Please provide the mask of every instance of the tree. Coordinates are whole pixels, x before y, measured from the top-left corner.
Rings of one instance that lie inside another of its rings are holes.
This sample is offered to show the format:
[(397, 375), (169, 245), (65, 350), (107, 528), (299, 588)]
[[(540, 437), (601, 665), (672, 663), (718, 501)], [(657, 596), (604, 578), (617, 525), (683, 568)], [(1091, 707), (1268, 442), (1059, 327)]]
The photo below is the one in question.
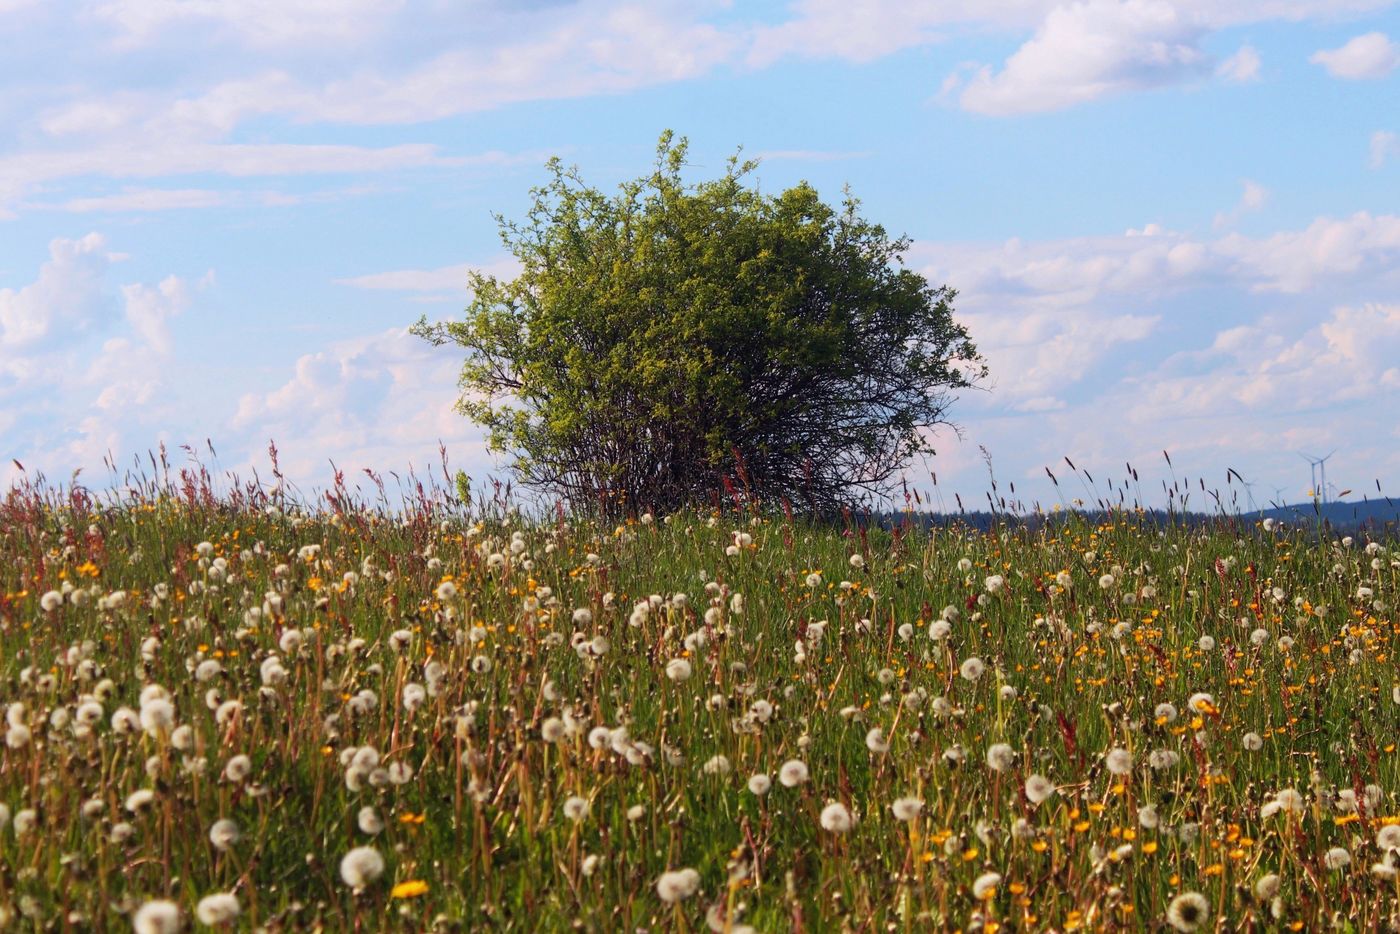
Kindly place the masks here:
[(732, 156), (722, 177), (690, 186), (682, 181), (688, 142), (667, 132), (660, 139), (654, 171), (605, 195), (555, 158), (523, 224), (496, 216), (503, 242), (522, 266), (515, 280), (471, 273), (472, 300), (463, 320), (416, 324), (413, 332), (437, 345), (453, 343), (466, 349), (459, 409), (488, 430), (491, 449), (511, 456), (511, 467), (524, 485), (560, 496), (576, 507), (601, 504), (607, 512), (666, 510), (712, 499), (731, 482), (759, 498), (820, 510), (848, 501), (854, 494), (886, 494), (912, 457), (929, 449), (925, 429), (945, 422), (951, 390), (971, 386), (986, 370), (965, 328), (952, 319), (954, 293), (901, 266), (910, 243), (857, 216), (858, 203), (848, 192), (839, 211), (825, 204), (806, 182), (770, 197), (747, 183), (757, 163)]

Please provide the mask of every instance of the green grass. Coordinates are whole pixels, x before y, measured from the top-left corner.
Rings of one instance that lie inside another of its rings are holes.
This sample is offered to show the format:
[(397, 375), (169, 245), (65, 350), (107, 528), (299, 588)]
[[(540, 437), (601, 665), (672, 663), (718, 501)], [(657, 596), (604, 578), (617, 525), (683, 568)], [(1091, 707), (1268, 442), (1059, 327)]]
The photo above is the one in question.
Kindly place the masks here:
[[(201, 897), (231, 891), (241, 906), (237, 927), (288, 930), (568, 929), (635, 930), (756, 930), (1165, 929), (1173, 898), (1198, 891), (1211, 907), (1202, 926), (1319, 929), (1339, 917), (1359, 931), (1392, 923), (1398, 890), (1376, 834), (1400, 809), (1397, 793), (1396, 549), (1297, 530), (1155, 528), (1126, 514), (1098, 527), (1069, 516), (1042, 530), (847, 530), (729, 512), (602, 526), (440, 514), (298, 515), (162, 498), (101, 508), (10, 496), (0, 523), (0, 700), (9, 703), (0, 790), (11, 817), (0, 835), (0, 909), (13, 929), (120, 928), (149, 900), (171, 899), (192, 927)], [(173, 725), (118, 734), (111, 721), (121, 706), (138, 711), (148, 684), (169, 692)], [(385, 872), (357, 892), (341, 878), (341, 858), (364, 845), (383, 856)], [(657, 895), (664, 871), (696, 870), (699, 889), (671, 905)], [(372, 746), (380, 763), (351, 791), (341, 753)], [(402, 699), (432, 661), (442, 674), (415, 712)], [(207, 836), (220, 817), (237, 822), (242, 839), (221, 854)], [(1262, 816), (1261, 808), (1287, 787), (1302, 793), (1303, 810)], [(824, 830), (819, 815), (836, 801), (856, 818), (847, 834)], [(1049, 778), (1057, 792), (1037, 806), (1022, 791), (1031, 773)], [(787, 760), (805, 761), (811, 780), (791, 789), (776, 780)], [(101, 715), (87, 733), (74, 727), (81, 706), (100, 693)], [(629, 739), (593, 749), (590, 731), (626, 725)], [(905, 796), (924, 802), (917, 820), (897, 821), (890, 804)], [(1016, 752), (1009, 769), (990, 769), (986, 750), (1002, 742)], [(246, 780), (228, 780), (224, 767), (235, 754), (253, 759)], [(375, 835), (359, 829), (358, 813), (372, 806), (385, 826)], [(588, 816), (575, 823), (563, 811), (571, 795), (588, 800)], [(1104, 754), (1127, 749), (1131, 770), (1112, 775)], [(1266, 873), (1282, 877), (1276, 899), (1253, 894)], [(236, 698), (243, 712), (217, 723), (214, 706)], [(974, 655), (986, 664), (975, 683), (958, 671)], [(286, 679), (262, 679), (268, 656), (279, 657)], [(665, 669), (680, 657), (694, 674), (674, 683)], [(774, 779), (762, 798), (746, 788), (756, 772)], [(155, 796), (138, 814), (125, 805), (142, 788)], [(633, 606), (655, 594), (660, 605), (634, 621)], [(878, 726), (890, 748), (873, 753), (866, 736)], [(223, 670), (205, 682), (194, 671), (209, 658)], [(1351, 862), (1329, 869), (1326, 853), (1340, 846)], [(278, 646), (289, 628), (304, 634), (292, 652)], [(948, 637), (928, 634), (950, 606)], [(378, 699), (372, 710), (351, 711), (366, 690)], [(758, 700), (773, 705), (766, 723), (750, 714)], [(401, 785), (386, 780), (389, 767), (412, 769)], [(572, 647), (602, 637), (601, 655)], [(739, 532), (753, 540), (727, 555)]]

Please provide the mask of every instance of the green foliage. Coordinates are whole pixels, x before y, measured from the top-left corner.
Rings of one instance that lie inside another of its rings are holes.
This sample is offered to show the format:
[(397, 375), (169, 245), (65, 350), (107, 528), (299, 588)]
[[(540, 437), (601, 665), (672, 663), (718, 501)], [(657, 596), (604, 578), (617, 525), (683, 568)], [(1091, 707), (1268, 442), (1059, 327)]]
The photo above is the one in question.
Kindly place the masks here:
[(687, 142), (662, 135), (655, 170), (607, 196), (554, 159), (524, 224), (498, 218), (503, 241), (522, 266), (514, 281), (472, 273), (473, 300), (461, 321), (416, 324), (415, 333), (437, 344), (454, 343), (466, 350), (460, 411), (488, 429), (492, 449), (508, 453), (524, 484), (560, 495), (576, 506), (603, 503), (608, 510), (665, 509), (714, 497), (731, 475), (754, 496), (825, 509), (857, 492), (882, 493), (908, 460), (928, 447), (921, 429), (944, 422), (950, 390), (967, 386), (985, 371), (965, 328), (952, 320), (953, 293), (898, 265), (909, 244), (857, 215), (857, 202), (847, 195), (838, 211), (805, 182), (771, 197), (747, 183), (756, 163), (732, 157), (721, 177), (690, 186), (682, 181)]

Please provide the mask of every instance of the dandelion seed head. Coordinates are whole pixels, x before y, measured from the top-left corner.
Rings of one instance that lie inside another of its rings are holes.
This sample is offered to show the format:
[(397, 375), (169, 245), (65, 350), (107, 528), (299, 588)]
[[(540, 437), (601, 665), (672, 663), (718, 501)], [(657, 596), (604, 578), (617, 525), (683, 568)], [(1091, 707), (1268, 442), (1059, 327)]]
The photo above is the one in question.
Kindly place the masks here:
[(183, 919), (179, 906), (172, 901), (160, 899), (146, 902), (132, 916), (132, 923), (134, 934), (177, 934), (183, 926)]
[(1202, 894), (1194, 892), (1186, 892), (1176, 896), (1168, 906), (1167, 921), (1176, 930), (1182, 932), (1192, 932), (1198, 930), (1210, 917), (1210, 904)]
[(826, 805), (821, 812), (819, 820), (822, 828), (832, 833), (843, 834), (849, 832), (853, 825), (852, 817), (846, 806), (839, 802), (833, 802)]
[(381, 854), (374, 847), (362, 846), (351, 849), (342, 858), (339, 869), (342, 880), (353, 889), (357, 891), (364, 889), (378, 880), (385, 870), (385, 862)]

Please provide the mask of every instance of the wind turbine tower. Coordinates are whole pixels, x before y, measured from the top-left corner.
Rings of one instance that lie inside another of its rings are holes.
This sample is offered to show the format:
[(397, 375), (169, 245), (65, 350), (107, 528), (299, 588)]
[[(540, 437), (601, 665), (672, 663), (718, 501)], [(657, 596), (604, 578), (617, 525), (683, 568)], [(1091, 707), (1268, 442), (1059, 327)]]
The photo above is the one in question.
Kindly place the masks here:
[(1326, 462), (1336, 453), (1336, 448), (1329, 454), (1319, 458), (1315, 456), (1300, 452), (1300, 456), (1310, 463), (1311, 471), (1311, 490), (1313, 497), (1320, 498), (1321, 504), (1327, 505), (1329, 495), (1325, 469)]

